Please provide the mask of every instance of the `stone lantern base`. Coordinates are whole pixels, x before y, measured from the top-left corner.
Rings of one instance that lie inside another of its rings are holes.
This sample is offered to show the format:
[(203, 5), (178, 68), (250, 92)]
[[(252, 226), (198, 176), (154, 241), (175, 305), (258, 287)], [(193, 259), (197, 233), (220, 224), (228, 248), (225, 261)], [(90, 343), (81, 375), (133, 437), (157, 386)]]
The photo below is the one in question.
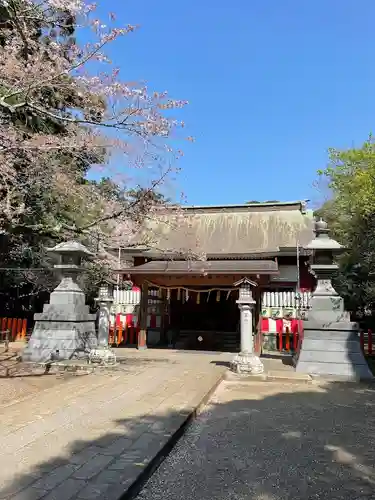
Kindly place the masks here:
[(97, 339), (93, 320), (81, 321), (68, 321), (60, 319), (62, 321), (56, 320), (41, 320), (37, 320), (31, 337), (29, 342), (22, 354), (22, 360), (28, 362), (41, 362), (88, 358), (90, 351), (97, 346)]
[(51, 294), (50, 303), (44, 305), (43, 312), (33, 315), (36, 322), (30, 339), (22, 354), (22, 360), (28, 362), (43, 362), (63, 360), (88, 358), (89, 352), (96, 347), (98, 343), (95, 328), (96, 314), (89, 314), (89, 308), (85, 303), (85, 295), (72, 278), (64, 278), (62, 282)]
[(238, 374), (260, 374), (264, 372), (264, 367), (259, 357), (252, 353), (243, 353), (241, 352), (235, 356), (231, 363), (231, 370)]
[(361, 349), (358, 333), (358, 324), (348, 321), (340, 321), (325, 324), (317, 321), (306, 321), (304, 324), (304, 330), (303, 341), (296, 365), (296, 371), (313, 375), (324, 376), (337, 377), (341, 379), (352, 380), (372, 379), (373, 377)]

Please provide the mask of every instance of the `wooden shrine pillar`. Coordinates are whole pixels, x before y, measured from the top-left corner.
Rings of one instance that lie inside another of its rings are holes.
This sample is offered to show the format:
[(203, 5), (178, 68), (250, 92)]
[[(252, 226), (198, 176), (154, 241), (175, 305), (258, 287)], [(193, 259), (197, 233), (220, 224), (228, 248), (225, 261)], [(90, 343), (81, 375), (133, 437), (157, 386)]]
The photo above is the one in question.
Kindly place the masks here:
[(161, 303), (160, 307), (159, 314), (161, 314), (160, 327), (160, 339), (162, 344), (166, 344), (168, 340), (166, 335), (167, 331), (166, 331), (168, 326), (167, 321), (167, 309), (168, 305), (167, 294), (167, 290), (163, 288), (161, 290)]
[(141, 288), (141, 292), (140, 311), (139, 324), (140, 328), (138, 336), (138, 342), (137, 349), (142, 350), (147, 349), (147, 327), (148, 305), (148, 283), (144, 281)]

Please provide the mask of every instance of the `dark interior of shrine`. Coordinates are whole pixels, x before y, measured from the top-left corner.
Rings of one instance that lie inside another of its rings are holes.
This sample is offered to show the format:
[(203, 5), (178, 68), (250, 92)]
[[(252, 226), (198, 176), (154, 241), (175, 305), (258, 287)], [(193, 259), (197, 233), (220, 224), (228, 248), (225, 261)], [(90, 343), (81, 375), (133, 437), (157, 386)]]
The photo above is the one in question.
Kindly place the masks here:
[(185, 290), (181, 289), (179, 294), (175, 289), (171, 295), (170, 312), (171, 328), (178, 330), (224, 332), (234, 332), (238, 331), (239, 315), (238, 307), (236, 303), (239, 293), (235, 290), (228, 291), (224, 290), (219, 291), (214, 290), (209, 293), (203, 286), (198, 296), (198, 292), (189, 292), (187, 301)]

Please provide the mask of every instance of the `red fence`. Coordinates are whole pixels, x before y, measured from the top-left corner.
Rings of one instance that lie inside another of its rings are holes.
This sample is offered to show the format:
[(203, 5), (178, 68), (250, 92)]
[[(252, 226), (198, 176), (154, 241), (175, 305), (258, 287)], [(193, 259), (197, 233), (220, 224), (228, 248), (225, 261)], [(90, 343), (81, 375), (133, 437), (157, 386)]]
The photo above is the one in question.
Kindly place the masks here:
[[(277, 347), (280, 352), (294, 352), (298, 350), (303, 337), (303, 330), (300, 332), (296, 329), (291, 333), (287, 327), (285, 332), (279, 331), (277, 335)], [(370, 356), (375, 356), (375, 338), (374, 333), (370, 328), (366, 331), (361, 330), (359, 334), (361, 347), (365, 355)]]
[(362, 350), (363, 351), (365, 355), (371, 356), (375, 356), (375, 340), (373, 330), (369, 329), (366, 331), (361, 330), (360, 333), (360, 342)]
[[(303, 336), (303, 320), (299, 320), (292, 323), (290, 327), (284, 325), (283, 321), (278, 322), (277, 328), (278, 330), (275, 335), (276, 339), (276, 345), (270, 350), (277, 350), (281, 352), (295, 353), (299, 349)], [(259, 355), (262, 353), (264, 337), (268, 332), (263, 331), (262, 326), (262, 318), (260, 318), (258, 327), (254, 339), (254, 351)]]
[(287, 326), (284, 331), (279, 330), (277, 334), (277, 349), (281, 352), (296, 352), (299, 346), (300, 341), (302, 337), (302, 332), (298, 332), (298, 328), (294, 328), (292, 332)]
[(121, 320), (120, 315), (116, 315), (116, 324), (110, 328), (109, 335), (109, 345), (132, 345), (137, 344), (138, 340), (138, 335), (139, 329), (138, 325), (134, 325), (133, 316), (129, 314), (125, 326)]
[(6, 318), (0, 318), (0, 340), (3, 341), (7, 340), (12, 341), (22, 340), (26, 340), (27, 328), (27, 320), (19, 318), (10, 318), (4, 317)]

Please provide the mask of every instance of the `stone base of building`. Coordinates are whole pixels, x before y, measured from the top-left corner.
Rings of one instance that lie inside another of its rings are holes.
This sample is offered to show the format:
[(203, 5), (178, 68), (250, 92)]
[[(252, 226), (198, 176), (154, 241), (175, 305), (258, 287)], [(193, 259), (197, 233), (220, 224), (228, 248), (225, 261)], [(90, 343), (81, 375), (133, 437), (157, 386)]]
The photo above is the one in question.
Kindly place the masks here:
[(264, 372), (264, 367), (259, 357), (252, 353), (243, 353), (241, 352), (235, 356), (231, 363), (231, 370), (238, 374), (260, 374)]
[(22, 360), (28, 362), (40, 362), (88, 358), (90, 351), (97, 346), (97, 338), (95, 330), (95, 324), (91, 319), (92, 315), (88, 315), (89, 317), (87, 321), (37, 321), (30, 339), (22, 354)]
[(343, 378), (349, 380), (361, 380), (372, 379), (373, 377), (362, 352), (358, 335), (358, 325), (352, 322), (343, 321), (330, 323), (326, 324), (315, 321), (306, 321), (304, 324), (304, 333), (303, 340), (296, 364), (296, 371), (302, 373), (306, 373), (310, 375), (325, 376)]

